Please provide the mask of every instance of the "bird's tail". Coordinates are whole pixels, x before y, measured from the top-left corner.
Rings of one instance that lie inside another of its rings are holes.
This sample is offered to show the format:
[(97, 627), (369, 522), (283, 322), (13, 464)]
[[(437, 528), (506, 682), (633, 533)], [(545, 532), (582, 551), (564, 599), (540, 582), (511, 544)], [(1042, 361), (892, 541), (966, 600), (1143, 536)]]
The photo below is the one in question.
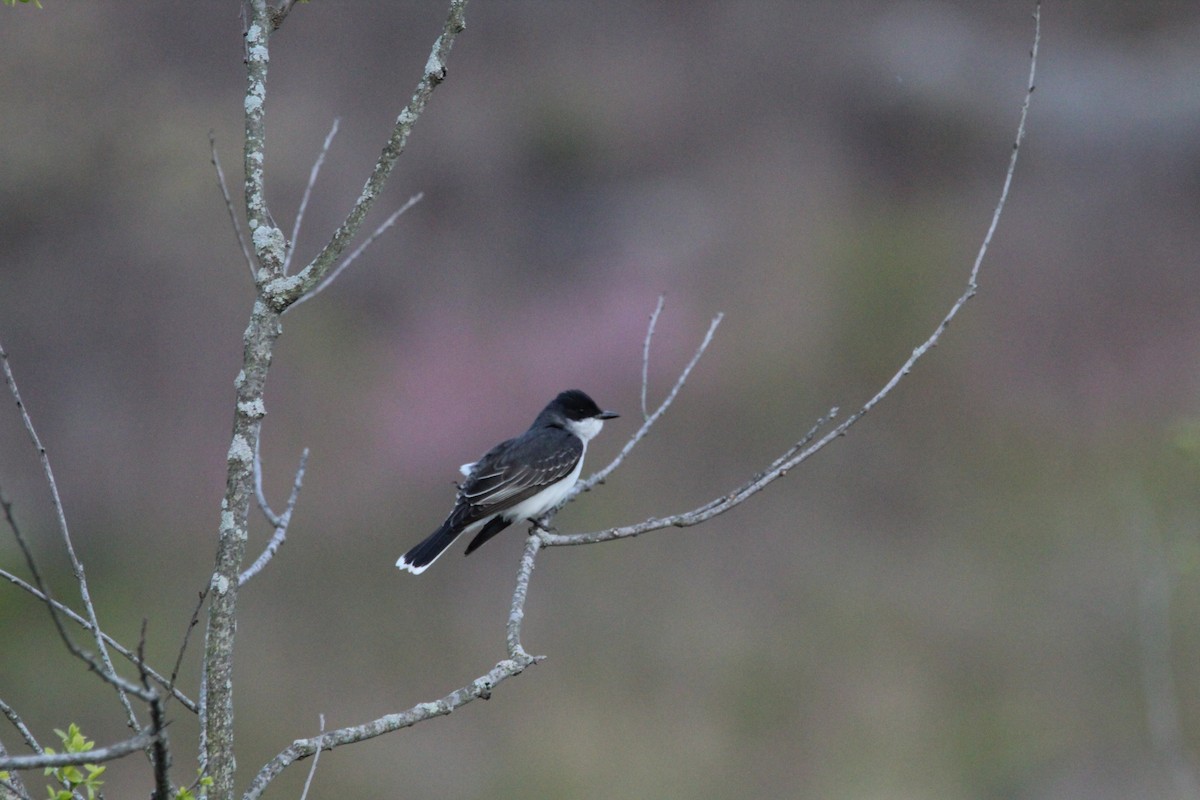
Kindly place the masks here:
[(462, 533), (464, 529), (452, 515), (443, 525), (427, 538), (412, 548), (397, 561), (396, 565), (399, 569), (408, 571), (414, 574), (420, 574), (445, 552)]

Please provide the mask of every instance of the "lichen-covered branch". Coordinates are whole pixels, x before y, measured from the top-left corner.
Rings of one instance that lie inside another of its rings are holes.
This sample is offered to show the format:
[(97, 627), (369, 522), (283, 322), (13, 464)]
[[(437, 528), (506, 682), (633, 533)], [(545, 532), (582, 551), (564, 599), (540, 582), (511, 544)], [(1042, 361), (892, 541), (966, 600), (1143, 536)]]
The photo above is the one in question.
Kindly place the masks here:
[(235, 382), (236, 402), (232, 437), (227, 456), (227, 475), (225, 492), (221, 505), (216, 562), (209, 587), (209, 611), (205, 642), (204, 740), (203, 769), (214, 780), (210, 792), (217, 798), (231, 798), (236, 764), (233, 747), (233, 658), (236, 627), (237, 591), (248, 538), (249, 513), (254, 497), (254, 457), (265, 409), (263, 397), (274, 344), (281, 332), (279, 314), (261, 301), (256, 301), (244, 337), (243, 366)]
[[(322, 283), (359, 228), (389, 176), (434, 88), (446, 77), (445, 61), (455, 36), (464, 29), (463, 9), (467, 0), (452, 0), (444, 30), (436, 41), (412, 101), (402, 113), (356, 205), (316, 259), (295, 276), (284, 275), (288, 248), (285, 237), (274, 221), (267, 202), (264, 171), (266, 139), (265, 116), (270, 37), (291, 8), (271, 9), (265, 0), (249, 0), (245, 37), (247, 70), (244, 157), (246, 209), (251, 245), (257, 264), (254, 274), (258, 292), (243, 339), (243, 362), (235, 382), (236, 401), (231, 442), (228, 450), (226, 487), (221, 506), (216, 561), (210, 583), (201, 697), (201, 770), (213, 781), (206, 793), (222, 800), (232, 797), (235, 776), (233, 670), (238, 592), (248, 537), (250, 507), (256, 496), (256, 460), (265, 408), (264, 394), (275, 342), (281, 334), (280, 314), (303, 295)], [(301, 468), (287, 510), (276, 519), (276, 548), (286, 529), (300, 481)]]
[(269, 61), (269, 38), (275, 26), (270, 16), (266, 0), (250, 0), (250, 20), (245, 33), (247, 85), (244, 103), (244, 189), (247, 219), (253, 251), (258, 261), (256, 284), (261, 285), (282, 273), (286, 247), (285, 235), (274, 223), (267, 204), (265, 187), (266, 111), (266, 85)]
[(266, 287), (272, 303), (281, 311), (323, 282), (359, 229), (383, 188), (406, 144), (413, 127), (425, 108), (435, 88), (445, 79), (447, 72), (447, 58), (456, 36), (465, 29), (465, 0), (451, 0), (449, 12), (441, 34), (435, 42), (411, 100), (406, 108), (399, 114), (392, 132), (373, 170), (352, 209), (326, 245), (310, 264), (294, 276), (278, 277)]
[(43, 753), (32, 755), (0, 757), (0, 770), (23, 770), (53, 768), (114, 760), (144, 750), (152, 744), (157, 737), (155, 733), (147, 731), (106, 747), (91, 749), (83, 752)]
[(243, 796), (243, 800), (255, 800), (261, 796), (271, 782), (289, 766), (299, 760), (312, 756), (319, 750), (331, 750), (339, 746), (359, 742), (415, 725), (428, 719), (449, 714), (458, 708), (476, 699), (489, 697), (493, 688), (505, 680), (521, 673), (534, 662), (533, 657), (511, 658), (499, 662), (490, 670), (463, 687), (454, 691), (435, 701), (421, 703), (405, 711), (386, 715), (365, 724), (338, 729), (311, 738), (295, 740), (261, 769)]

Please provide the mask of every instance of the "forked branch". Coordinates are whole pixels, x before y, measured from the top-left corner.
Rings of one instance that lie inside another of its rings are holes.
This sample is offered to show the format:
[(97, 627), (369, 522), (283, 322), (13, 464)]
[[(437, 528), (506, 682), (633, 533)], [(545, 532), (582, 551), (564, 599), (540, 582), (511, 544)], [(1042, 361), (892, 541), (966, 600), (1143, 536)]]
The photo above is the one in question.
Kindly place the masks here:
[[(262, 421), (266, 413), (264, 393), (275, 344), (282, 331), (280, 315), (301, 298), (323, 286), (361, 226), (390, 175), (434, 89), (445, 79), (447, 57), (456, 35), (464, 29), (464, 0), (450, 0), (449, 14), (431, 52), (409, 105), (401, 112), (385, 147), (353, 208), (315, 259), (293, 276), (286, 273), (289, 249), (284, 232), (276, 225), (267, 202), (265, 186), (265, 111), (270, 37), (292, 8), (290, 2), (273, 9), (266, 0), (247, 0), (244, 177), (247, 221), (255, 264), (253, 270), (258, 295), (243, 337), (243, 363), (235, 383), (236, 399), (232, 439), (228, 450), (226, 488), (222, 501), (216, 561), (209, 586), (209, 608), (201, 693), (200, 767), (212, 781), (208, 794), (224, 799), (232, 797), (235, 778), (234, 740), (233, 667), (239, 586), (265, 564), (283, 540), (304, 471), (301, 464), (286, 511), (276, 516), (261, 496), (261, 475), (257, 467)], [(262, 557), (243, 572), (251, 504), (257, 495), (264, 512), (275, 526), (275, 534)], [(337, 741), (335, 732), (322, 734), (321, 740)], [(376, 233), (386, 230), (389, 220)]]
[[(424, 110), (434, 90), (445, 79), (447, 72), (447, 58), (457, 35), (465, 29), (465, 0), (451, 0), (449, 12), (442, 31), (433, 46), (410, 102), (398, 116), (393, 129), (371, 174), (365, 183), (359, 197), (345, 219), (319, 254), (296, 275), (286, 276), (276, 273), (274, 279), (263, 287), (274, 309), (282, 311), (324, 282), (365, 220), (404, 150), (413, 127)], [(253, 165), (248, 161), (248, 178)]]
[[(817, 435), (836, 417), (838, 410), (834, 407), (765, 469), (729, 493), (682, 514), (648, 520), (642, 523), (590, 533), (567, 535), (554, 534), (535, 524), (522, 554), (506, 630), (508, 657), (482, 677), (434, 702), (419, 704), (404, 712), (387, 715), (361, 725), (344, 728), (312, 738), (296, 740), (260, 770), (244, 800), (258, 798), (269, 783), (290, 764), (323, 750), (377, 736), (444, 714), (476, 698), (489, 696), (492, 689), (501, 681), (518, 674), (543, 657), (529, 656), (522, 644), (520, 634), (532, 571), (541, 547), (586, 544), (633, 536), (664, 528), (694, 526), (739, 505), (827, 446), (882, 401), (936, 343), (967, 301), (976, 293), (979, 269), (1005, 205), (1017, 161), (1034, 84), (1040, 35), (1040, 3), (1034, 13), (1035, 29), (1028, 80), (1015, 140), (1001, 194), (969, 275), (966, 288), (928, 338), (917, 347), (897, 372), (857, 411), (816, 441)], [(662, 298), (651, 315), (643, 350), (642, 425), (614, 461), (578, 485), (571, 498), (603, 481), (625, 458), (669, 406), (710, 343), (722, 315), (715, 317), (698, 349), (658, 409), (651, 415), (645, 400), (650, 344), (662, 307)]]
[(1038, 51), (1040, 43), (1040, 2), (1033, 13), (1035, 27), (1026, 92), (1022, 103), (1017, 130), (999, 199), (994, 209), (988, 228), (976, 255), (964, 290), (927, 339), (917, 347), (894, 375), (860, 408), (814, 443), (810, 443), (817, 433), (837, 412), (836, 408), (817, 422), (809, 432), (763, 471), (727, 494), (689, 511), (674, 515), (647, 520), (640, 523), (588, 533), (563, 535), (540, 531), (535, 534), (545, 546), (558, 546), (588, 544), (635, 536), (670, 527), (688, 527), (702, 523), (739, 505), (846, 433), (850, 428), (886, 397), (926, 354), (936, 345), (945, 331), (964, 306), (977, 292), (979, 271), (998, 224), (1007, 200), (1025, 131), (1028, 112), (1035, 84)]

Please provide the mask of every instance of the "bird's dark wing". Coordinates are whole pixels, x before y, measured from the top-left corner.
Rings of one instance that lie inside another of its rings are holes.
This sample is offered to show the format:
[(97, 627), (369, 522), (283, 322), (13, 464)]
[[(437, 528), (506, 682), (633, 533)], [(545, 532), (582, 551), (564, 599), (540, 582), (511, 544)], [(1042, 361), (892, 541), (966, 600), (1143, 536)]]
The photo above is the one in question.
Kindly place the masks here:
[(577, 436), (558, 428), (539, 428), (498, 445), (476, 462), (469, 475), (460, 488), (458, 498), (459, 504), (469, 506), (471, 522), (504, 511), (532, 497), (547, 487), (570, 475), (583, 455), (584, 445)]

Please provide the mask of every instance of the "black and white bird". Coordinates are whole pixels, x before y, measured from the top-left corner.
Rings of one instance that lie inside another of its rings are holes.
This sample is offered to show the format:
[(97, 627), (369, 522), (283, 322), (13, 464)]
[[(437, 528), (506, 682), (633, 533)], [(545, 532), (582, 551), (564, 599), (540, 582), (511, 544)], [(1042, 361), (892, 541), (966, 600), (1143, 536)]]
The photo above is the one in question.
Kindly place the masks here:
[(464, 554), (469, 554), (512, 523), (523, 520), (535, 520), (564, 501), (580, 476), (588, 441), (598, 434), (606, 420), (618, 417), (617, 413), (602, 410), (585, 392), (573, 389), (561, 393), (543, 409), (525, 433), (496, 445), (477, 461), (459, 467), (465, 479), (459, 488), (455, 506), (441, 527), (402, 556), (395, 566), (418, 575), (426, 569), (464, 533), (474, 535)]

